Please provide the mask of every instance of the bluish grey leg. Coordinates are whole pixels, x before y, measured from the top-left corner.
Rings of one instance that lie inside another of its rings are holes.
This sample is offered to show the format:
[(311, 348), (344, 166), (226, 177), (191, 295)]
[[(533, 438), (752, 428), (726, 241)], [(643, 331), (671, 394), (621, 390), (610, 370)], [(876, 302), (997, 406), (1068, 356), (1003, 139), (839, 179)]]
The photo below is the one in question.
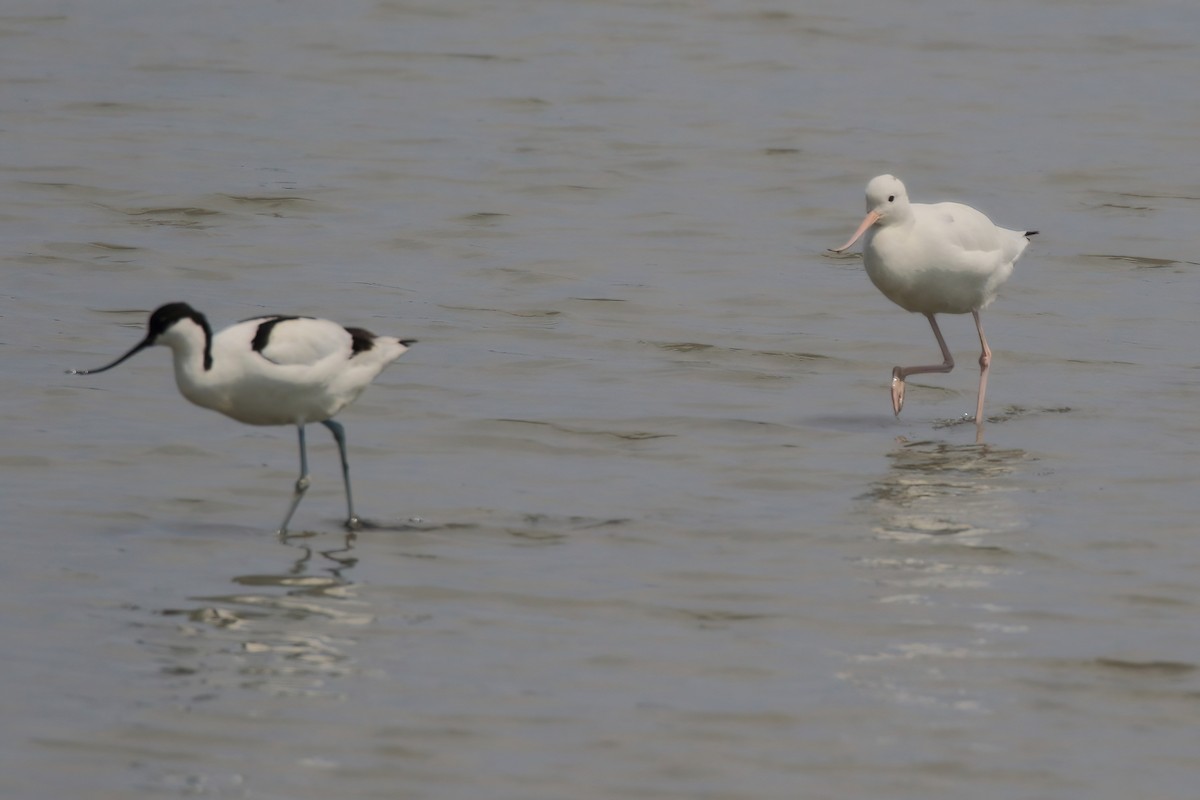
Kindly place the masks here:
[(305, 425), (297, 425), (298, 433), (300, 460), (300, 476), (296, 482), (293, 499), (277, 532), (280, 536), (285, 534), (291, 518), (310, 484), (306, 453)]
[(344, 482), (348, 513), (348, 517), (344, 526), (349, 530), (357, 530), (361, 528), (361, 521), (354, 512), (345, 439), (344, 427), (339, 423), (332, 420), (323, 420), (322, 424), (330, 430), (338, 446), (341, 460)]

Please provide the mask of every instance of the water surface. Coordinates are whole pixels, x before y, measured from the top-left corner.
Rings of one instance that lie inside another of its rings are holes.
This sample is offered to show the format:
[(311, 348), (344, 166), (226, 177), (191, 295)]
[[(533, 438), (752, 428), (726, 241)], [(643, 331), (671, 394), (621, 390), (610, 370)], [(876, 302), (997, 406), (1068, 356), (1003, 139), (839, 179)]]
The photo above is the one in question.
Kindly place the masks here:
[[(3, 795), (13, 797), (783, 798), (1194, 798), (1200, 657), (1197, 510), (1200, 362), (1192, 345), (1200, 295), (1195, 138), (1196, 10), (1187, 5), (1006, 2), (973, 9), (941, 1), (784, 4), (517, 0), (513, 2), (174, 3), (11, 3), (0, 16), (0, 118), (5, 144), (0, 196), (6, 255), (0, 362), (6, 393), (4, 609)], [(272, 536), (297, 470), (293, 432), (240, 426), (179, 399), (166, 352), (154, 350), (103, 376), (65, 376), (64, 369), (102, 365), (136, 342), (151, 308), (185, 299), (221, 325), (267, 311), (313, 314), (421, 341), (341, 417), (348, 430), (357, 504), (376, 527), (346, 536), (335, 448), (319, 428), (309, 437), (314, 482), (287, 541)], [(959, 368), (912, 383), (901, 420), (889, 411), (890, 368), (937, 357), (927, 324), (877, 294), (854, 257), (828, 256), (861, 219), (863, 186), (881, 171), (901, 175), (915, 201), (966, 200), (1003, 225), (1042, 230), (984, 320), (994, 355), (984, 442), (961, 419), (974, 410), (976, 341), (969, 316), (941, 323)]]

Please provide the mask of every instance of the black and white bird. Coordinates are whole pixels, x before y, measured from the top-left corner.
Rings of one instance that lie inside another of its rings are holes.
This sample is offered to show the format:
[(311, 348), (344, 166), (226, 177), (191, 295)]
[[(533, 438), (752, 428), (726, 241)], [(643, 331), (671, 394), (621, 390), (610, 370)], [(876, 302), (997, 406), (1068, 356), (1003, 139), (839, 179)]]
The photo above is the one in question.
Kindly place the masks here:
[(181, 394), (192, 403), (250, 425), (296, 425), (299, 434), (300, 472), (292, 500), (277, 532), (284, 533), (310, 482), (306, 454), (305, 425), (318, 421), (331, 431), (340, 452), (348, 512), (346, 527), (352, 530), (361, 526), (353, 506), (343, 426), (331, 418), (354, 401), (383, 370), (407, 351), (416, 340), (375, 335), (360, 328), (349, 328), (328, 320), (301, 316), (267, 315), (238, 322), (214, 335), (205, 316), (184, 302), (164, 304), (150, 315), (145, 338), (124, 355), (102, 368), (67, 371), (71, 374), (96, 374), (113, 368), (147, 347), (162, 345), (172, 349), (176, 381)]

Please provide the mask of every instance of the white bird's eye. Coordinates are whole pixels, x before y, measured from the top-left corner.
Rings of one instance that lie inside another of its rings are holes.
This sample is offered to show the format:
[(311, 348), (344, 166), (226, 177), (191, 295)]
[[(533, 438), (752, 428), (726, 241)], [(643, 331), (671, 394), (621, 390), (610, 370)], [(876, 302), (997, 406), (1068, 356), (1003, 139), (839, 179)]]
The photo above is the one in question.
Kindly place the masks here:
[(888, 200), (888, 202), (894, 202), (895, 196), (893, 195), (889, 195)]

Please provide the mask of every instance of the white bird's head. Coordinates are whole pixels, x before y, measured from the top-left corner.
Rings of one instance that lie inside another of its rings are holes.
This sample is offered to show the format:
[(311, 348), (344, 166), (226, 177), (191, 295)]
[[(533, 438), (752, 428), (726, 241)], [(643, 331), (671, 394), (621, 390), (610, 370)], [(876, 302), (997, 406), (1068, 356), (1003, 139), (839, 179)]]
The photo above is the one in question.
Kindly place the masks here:
[(178, 302), (164, 305), (155, 310), (149, 317), (146, 336), (128, 352), (113, 362), (103, 367), (89, 370), (68, 370), (68, 374), (94, 374), (108, 370), (120, 364), (142, 350), (155, 345), (179, 346), (181, 342), (180, 337), (192, 337), (203, 342), (205, 366), (207, 370), (211, 364), (211, 355), (209, 351), (209, 343), (211, 339), (211, 330), (205, 316), (185, 303)]
[(910, 214), (908, 197), (904, 184), (893, 175), (885, 174), (873, 178), (866, 187), (866, 205), (867, 213), (859, 227), (846, 244), (831, 251), (841, 253), (848, 249), (873, 226), (877, 224), (884, 225), (907, 218)]

